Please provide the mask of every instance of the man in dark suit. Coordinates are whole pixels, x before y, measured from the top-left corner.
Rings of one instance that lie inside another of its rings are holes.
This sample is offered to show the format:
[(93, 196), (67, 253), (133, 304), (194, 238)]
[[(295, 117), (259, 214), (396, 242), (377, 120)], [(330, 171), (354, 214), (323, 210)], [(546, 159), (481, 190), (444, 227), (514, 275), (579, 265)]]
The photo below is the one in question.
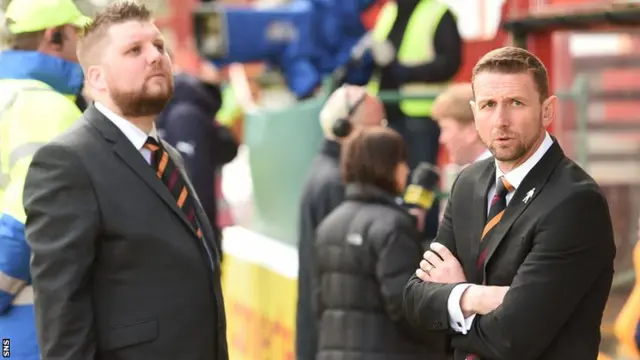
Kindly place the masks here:
[(612, 227), (607, 201), (595, 181), (578, 166), (566, 157), (555, 139), (545, 131), (555, 117), (557, 98), (549, 95), (546, 69), (537, 57), (519, 48), (501, 48), (488, 53), (476, 65), (473, 72), (474, 101), (472, 106), (479, 135), (495, 157), (469, 165), (457, 178), (437, 237), (405, 289), (405, 313), (414, 325), (426, 331), (449, 331), (456, 359), (514, 360), (541, 359), (597, 359), (600, 339), (600, 324), (612, 281), (615, 252)]
[(348, 134), (339, 130), (337, 135), (333, 128), (339, 129), (339, 119), (346, 119), (353, 127), (380, 126), (384, 119), (383, 105), (377, 98), (367, 95), (364, 88), (351, 85), (345, 85), (334, 91), (325, 104), (320, 114), (320, 123), (325, 138), (320, 151), (311, 166), (308, 178), (304, 185), (300, 207), (299, 229), (299, 253), (298, 296), (296, 320), (296, 359), (301, 360), (315, 360), (318, 343), (316, 316), (311, 303), (313, 295), (312, 270), (316, 266), (314, 248), (316, 229), (323, 219), (344, 200), (344, 187), (339, 169), (340, 144)]
[(188, 179), (178, 152), (157, 137), (154, 121), (173, 93), (172, 65), (165, 51), (163, 37), (153, 23), (149, 12), (144, 6), (129, 2), (115, 2), (97, 15), (79, 44), (78, 54), (85, 73), (88, 90), (95, 101), (71, 129), (39, 150), (32, 160), (25, 185), (26, 237), (33, 253), (31, 266), (34, 286), (37, 329), (43, 360), (149, 359), (160, 360), (228, 360), (224, 308), (219, 279), (219, 254), (212, 229)]

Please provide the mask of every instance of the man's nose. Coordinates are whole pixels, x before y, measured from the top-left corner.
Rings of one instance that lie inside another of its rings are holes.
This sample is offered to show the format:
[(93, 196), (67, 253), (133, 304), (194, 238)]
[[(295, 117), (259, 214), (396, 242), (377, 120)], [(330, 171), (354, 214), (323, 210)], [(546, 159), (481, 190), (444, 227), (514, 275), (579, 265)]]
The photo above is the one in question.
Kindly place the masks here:
[(494, 114), (494, 124), (497, 126), (502, 127), (508, 125), (509, 120), (508, 119), (508, 113), (504, 107), (504, 106), (501, 105), (496, 108), (496, 110)]
[(161, 61), (165, 53), (159, 49), (155, 46), (151, 45), (150, 48), (147, 52), (147, 58), (149, 63), (155, 63)]

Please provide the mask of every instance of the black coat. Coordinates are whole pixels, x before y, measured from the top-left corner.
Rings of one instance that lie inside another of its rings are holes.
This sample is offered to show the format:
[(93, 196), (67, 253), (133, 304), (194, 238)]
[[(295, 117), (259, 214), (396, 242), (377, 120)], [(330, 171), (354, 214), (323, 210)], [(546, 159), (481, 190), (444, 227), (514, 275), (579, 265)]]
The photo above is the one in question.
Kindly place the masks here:
[[(38, 150), (32, 160), (24, 187), (25, 225), (26, 239), (32, 252), (31, 273), (35, 294), (35, 317), (42, 359), (71, 360), (122, 360), (126, 359), (163, 360), (228, 360), (225, 313), (219, 276), (220, 270), (216, 237), (199, 202), (194, 196), (194, 210), (202, 233), (200, 237), (154, 170), (126, 136), (94, 106), (89, 106), (82, 117), (69, 130)], [(193, 187), (186, 176), (180, 154), (169, 145), (163, 142), (171, 160), (176, 164), (189, 192), (193, 193)]]
[(352, 184), (347, 187), (345, 201), (322, 221), (317, 231), (315, 248), (317, 267), (315, 274), (315, 300), (314, 307), (319, 320), (319, 344), (316, 360), (339, 360), (356, 359), (379, 360), (417, 360), (444, 359), (444, 335), (416, 331), (406, 320), (403, 314), (403, 287), (416, 269), (422, 257), (420, 238), (413, 219), (396, 201), (396, 197), (370, 186)]
[(323, 219), (343, 201), (344, 195), (344, 187), (342, 183), (339, 166), (340, 146), (338, 142), (325, 140), (320, 152), (314, 161), (310, 169), (310, 174), (303, 188), (300, 210), (299, 229), (299, 240), (298, 244), (299, 252), (298, 295), (296, 322), (296, 360), (314, 360), (317, 349), (317, 326), (311, 303), (313, 287), (312, 281), (313, 279), (312, 272), (315, 264), (314, 245), (316, 229)]

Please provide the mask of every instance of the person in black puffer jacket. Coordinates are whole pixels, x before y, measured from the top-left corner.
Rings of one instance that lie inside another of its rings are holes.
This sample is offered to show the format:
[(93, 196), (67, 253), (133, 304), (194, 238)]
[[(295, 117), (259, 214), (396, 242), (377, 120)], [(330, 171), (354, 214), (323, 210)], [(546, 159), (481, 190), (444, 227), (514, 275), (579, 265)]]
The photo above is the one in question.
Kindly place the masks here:
[(341, 158), (341, 172), (346, 185), (345, 201), (326, 217), (318, 228), (316, 240), (317, 265), (315, 273), (315, 308), (319, 321), (319, 346), (316, 360), (439, 360), (445, 358), (445, 335), (421, 333), (411, 327), (403, 316), (403, 288), (422, 258), (421, 238), (414, 219), (396, 200), (405, 187), (408, 171), (406, 148), (400, 136), (391, 129), (377, 127), (360, 130), (346, 141)]

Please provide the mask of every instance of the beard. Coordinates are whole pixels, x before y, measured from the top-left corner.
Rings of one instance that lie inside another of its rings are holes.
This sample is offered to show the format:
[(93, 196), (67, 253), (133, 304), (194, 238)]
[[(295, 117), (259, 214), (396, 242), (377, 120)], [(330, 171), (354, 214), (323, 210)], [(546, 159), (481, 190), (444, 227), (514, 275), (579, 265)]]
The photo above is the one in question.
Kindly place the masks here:
[(519, 141), (513, 140), (517, 143), (510, 147), (500, 147), (492, 144), (489, 148), (490, 151), (498, 161), (507, 162), (512, 162), (517, 160), (523, 157), (529, 151), (530, 147)]
[(492, 142), (488, 147), (496, 160), (504, 162), (516, 162), (526, 156), (533, 148), (544, 133), (541, 133), (526, 139), (516, 134), (507, 135), (510, 137), (509, 143), (504, 145), (497, 142)]
[(168, 76), (165, 83), (154, 91), (150, 90), (150, 84), (146, 81), (140, 90), (136, 91), (128, 91), (112, 90), (111, 93), (112, 100), (119, 108), (124, 118), (131, 118), (149, 116), (156, 116), (163, 110), (173, 95), (174, 88), (173, 79)]

